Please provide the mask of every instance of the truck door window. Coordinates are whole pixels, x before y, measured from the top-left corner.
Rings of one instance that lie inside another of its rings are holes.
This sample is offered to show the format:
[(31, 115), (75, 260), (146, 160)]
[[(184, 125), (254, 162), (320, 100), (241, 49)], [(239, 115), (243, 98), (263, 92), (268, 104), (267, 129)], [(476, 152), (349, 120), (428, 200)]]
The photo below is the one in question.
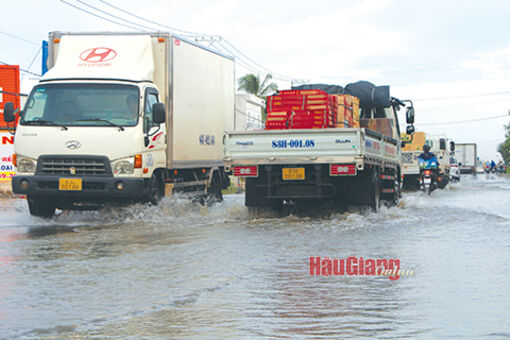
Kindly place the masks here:
[(145, 101), (144, 114), (144, 119), (143, 124), (144, 122), (144, 133), (148, 134), (152, 127), (160, 126), (158, 124), (154, 124), (153, 122), (152, 109), (153, 104), (158, 103), (158, 97), (157, 93), (148, 91), (146, 95)]
[(25, 110), (29, 112), (29, 117), (24, 118), (28, 120), (38, 119), (42, 119), (44, 116), (47, 99), (46, 89), (37, 89), (29, 101), (27, 105), (27, 110)]

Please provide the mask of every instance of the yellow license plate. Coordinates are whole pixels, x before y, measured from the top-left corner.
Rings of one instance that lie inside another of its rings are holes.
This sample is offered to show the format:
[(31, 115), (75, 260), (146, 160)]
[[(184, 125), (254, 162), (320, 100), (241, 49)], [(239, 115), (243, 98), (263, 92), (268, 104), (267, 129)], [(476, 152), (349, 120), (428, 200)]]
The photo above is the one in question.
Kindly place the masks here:
[(283, 180), (304, 180), (305, 178), (305, 169), (303, 168), (283, 168), (282, 171), (282, 176)]
[(82, 189), (82, 179), (80, 178), (59, 178), (59, 190), (62, 191), (81, 191)]

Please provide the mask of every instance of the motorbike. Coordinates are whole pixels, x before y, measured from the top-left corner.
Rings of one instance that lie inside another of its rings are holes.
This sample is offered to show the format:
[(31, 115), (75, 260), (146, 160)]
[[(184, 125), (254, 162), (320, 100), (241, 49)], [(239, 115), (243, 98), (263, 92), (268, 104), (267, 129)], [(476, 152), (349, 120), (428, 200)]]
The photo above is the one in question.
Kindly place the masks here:
[(438, 187), (437, 176), (438, 178), (438, 163), (436, 157), (426, 160), (420, 159), (418, 160), (421, 174), (419, 180), (420, 185), (420, 189), (424, 192), (429, 195)]

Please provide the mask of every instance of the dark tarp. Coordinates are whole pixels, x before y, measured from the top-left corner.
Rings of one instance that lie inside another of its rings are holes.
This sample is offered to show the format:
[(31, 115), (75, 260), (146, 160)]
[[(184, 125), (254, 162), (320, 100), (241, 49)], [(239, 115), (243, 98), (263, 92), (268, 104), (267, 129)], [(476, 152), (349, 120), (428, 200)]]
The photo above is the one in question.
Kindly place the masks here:
[(383, 107), (388, 107), (391, 105), (390, 86), (377, 86), (367, 81), (358, 81), (358, 82), (347, 84), (344, 89), (340, 85), (318, 84), (306, 84), (292, 87), (293, 90), (320, 89), (329, 94), (349, 94), (358, 97), (360, 100), (360, 106), (364, 108)]
[(344, 92), (344, 88), (338, 85), (320, 84), (303, 84), (305, 85), (293, 86), (292, 85), (292, 90), (304, 90), (317, 89), (322, 90), (327, 93), (330, 94), (343, 94)]
[(359, 98), (361, 107), (388, 107), (391, 105), (391, 101), (390, 90), (389, 86), (377, 86), (367, 81), (357, 81), (359, 82), (347, 84), (345, 88), (345, 93), (350, 94)]

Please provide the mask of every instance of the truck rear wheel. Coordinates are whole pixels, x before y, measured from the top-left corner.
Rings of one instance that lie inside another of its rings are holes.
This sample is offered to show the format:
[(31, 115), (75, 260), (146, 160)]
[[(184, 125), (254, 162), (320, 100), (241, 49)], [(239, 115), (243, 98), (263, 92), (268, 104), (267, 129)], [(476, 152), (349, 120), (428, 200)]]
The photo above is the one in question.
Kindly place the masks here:
[(370, 206), (374, 212), (378, 212), (381, 203), (380, 194), (381, 187), (380, 182), (379, 175), (378, 171), (374, 169), (372, 173), (371, 174), (370, 191), (369, 189), (370, 195)]
[(56, 210), (55, 206), (49, 203), (44, 201), (44, 199), (38, 198), (33, 198), (29, 196), (27, 196), (27, 200), (29, 208), (30, 213), (33, 217), (34, 216), (45, 218), (52, 218), (54, 215)]

